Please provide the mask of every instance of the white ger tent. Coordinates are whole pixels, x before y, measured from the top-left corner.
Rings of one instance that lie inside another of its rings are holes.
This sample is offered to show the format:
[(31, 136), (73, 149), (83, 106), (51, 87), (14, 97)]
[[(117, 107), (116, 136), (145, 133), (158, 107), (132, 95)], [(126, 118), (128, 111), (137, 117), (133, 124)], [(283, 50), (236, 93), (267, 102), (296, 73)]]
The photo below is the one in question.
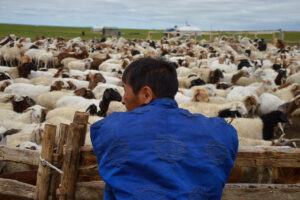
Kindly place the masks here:
[(177, 29), (175, 30), (182, 32), (193, 32), (202, 31), (198, 28), (190, 25), (186, 25), (181, 27), (180, 27)]
[(176, 29), (176, 32), (180, 34), (179, 35), (182, 37), (195, 36), (201, 36), (201, 34), (197, 32), (201, 32), (202, 31), (198, 28), (187, 24), (184, 26), (180, 27)]

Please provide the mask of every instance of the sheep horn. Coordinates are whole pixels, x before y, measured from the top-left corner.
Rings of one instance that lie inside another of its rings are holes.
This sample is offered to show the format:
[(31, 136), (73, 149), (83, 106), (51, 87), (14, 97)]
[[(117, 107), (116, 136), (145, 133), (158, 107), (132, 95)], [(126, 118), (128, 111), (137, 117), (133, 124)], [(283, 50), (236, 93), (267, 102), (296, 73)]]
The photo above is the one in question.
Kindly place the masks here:
[(280, 142), (286, 134), (285, 133), (283, 129), (282, 123), (280, 121), (277, 126), (278, 126), (279, 130), (281, 131), (281, 135), (279, 139)]
[(286, 141), (282, 142), (283, 147), (284, 146), (294, 142), (300, 141), (300, 139), (286, 139)]
[(3, 133), (4, 138), (5, 136), (6, 138), (6, 136), (15, 134), (21, 131), (21, 129), (10, 129), (6, 131)]
[(231, 126), (232, 121), (233, 123), (234, 117), (233, 119), (232, 117), (230, 122), (228, 122)]

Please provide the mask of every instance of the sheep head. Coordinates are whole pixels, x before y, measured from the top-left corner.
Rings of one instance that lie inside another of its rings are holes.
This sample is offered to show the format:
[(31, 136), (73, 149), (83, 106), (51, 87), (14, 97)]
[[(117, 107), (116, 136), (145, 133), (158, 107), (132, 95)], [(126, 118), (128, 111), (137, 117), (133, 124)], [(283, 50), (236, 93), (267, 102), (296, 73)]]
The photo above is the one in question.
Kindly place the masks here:
[(5, 81), (1, 84), (0, 88), (0, 92), (1, 90), (3, 92), (7, 86), (11, 85), (11, 82), (9, 81)]
[(13, 106), (13, 110), (16, 112), (21, 113), (29, 107), (30, 107), (34, 105), (35, 105), (35, 101), (31, 98), (27, 96), (12, 96), (12, 97), (11, 101)]
[(34, 123), (40, 123), (44, 121), (45, 121), (46, 114), (45, 112), (45, 108), (39, 105), (35, 105), (30, 107), (23, 111), (26, 112), (31, 112), (30, 118), (31, 116), (31, 122)]
[(300, 85), (298, 84), (296, 84), (292, 86), (291, 91), (294, 96), (295, 96), (300, 93)]
[(193, 101), (196, 102), (209, 102), (209, 96), (207, 91), (205, 90), (207, 89), (201, 88), (197, 89), (196, 89), (194, 94)]

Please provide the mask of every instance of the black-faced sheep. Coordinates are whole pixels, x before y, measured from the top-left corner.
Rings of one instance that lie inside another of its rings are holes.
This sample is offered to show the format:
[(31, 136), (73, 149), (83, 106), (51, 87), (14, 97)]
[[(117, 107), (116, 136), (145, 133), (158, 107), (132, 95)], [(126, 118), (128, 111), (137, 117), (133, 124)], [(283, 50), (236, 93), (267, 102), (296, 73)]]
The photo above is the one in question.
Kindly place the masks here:
[(111, 102), (112, 101), (119, 101), (119, 103), (122, 99), (121, 95), (119, 94), (117, 90), (110, 88), (109, 88), (105, 90), (101, 101), (99, 104), (100, 111), (97, 111), (97, 107), (94, 105), (93, 104), (88, 107), (86, 111), (86, 112), (89, 111), (91, 115), (92, 114), (96, 114), (101, 117), (105, 117), (107, 114), (108, 109)]
[(276, 110), (278, 111), (273, 111), (269, 113), (262, 116), (261, 118), (263, 122), (264, 126), (263, 127), (263, 139), (265, 140), (269, 140), (273, 139), (274, 135), (274, 129), (277, 124), (282, 122), (284, 123), (288, 122), (288, 120), (286, 116), (283, 112)]
[(34, 105), (35, 105), (35, 101), (31, 98), (27, 96), (13, 96), (11, 100), (11, 102), (13, 106), (13, 110), (16, 112), (21, 113), (28, 108)]

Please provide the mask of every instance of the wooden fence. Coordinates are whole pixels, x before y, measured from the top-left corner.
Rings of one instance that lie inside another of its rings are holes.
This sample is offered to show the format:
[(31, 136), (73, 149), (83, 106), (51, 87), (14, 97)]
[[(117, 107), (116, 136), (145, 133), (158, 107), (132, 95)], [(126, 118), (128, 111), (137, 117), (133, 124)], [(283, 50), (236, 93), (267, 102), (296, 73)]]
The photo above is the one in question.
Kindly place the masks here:
[[(70, 125), (60, 124), (59, 137), (56, 147), (55, 144), (55, 137), (56, 127), (51, 125), (45, 125), (45, 132), (41, 153), (31, 150), (22, 150), (18, 148), (5, 146), (0, 146), (0, 160), (5, 161), (10, 161), (38, 166), (37, 182), (35, 186), (14, 180), (0, 178), (0, 194), (27, 199), (45, 200), (49, 199), (53, 200), (57, 199), (62, 200), (87, 200), (102, 199), (105, 185), (98, 173), (98, 166), (91, 146), (84, 146), (88, 117), (87, 113), (75, 113), (73, 122)], [(226, 184), (223, 194), (222, 200), (254, 200), (258, 199), (271, 200), (300, 200), (300, 184), (239, 184)], [(242, 147), (239, 151), (235, 164), (237, 166), (264, 167), (300, 167), (300, 149), (295, 149), (256, 147)], [(62, 175), (56, 170), (49, 168), (47, 162), (62, 170)]]

